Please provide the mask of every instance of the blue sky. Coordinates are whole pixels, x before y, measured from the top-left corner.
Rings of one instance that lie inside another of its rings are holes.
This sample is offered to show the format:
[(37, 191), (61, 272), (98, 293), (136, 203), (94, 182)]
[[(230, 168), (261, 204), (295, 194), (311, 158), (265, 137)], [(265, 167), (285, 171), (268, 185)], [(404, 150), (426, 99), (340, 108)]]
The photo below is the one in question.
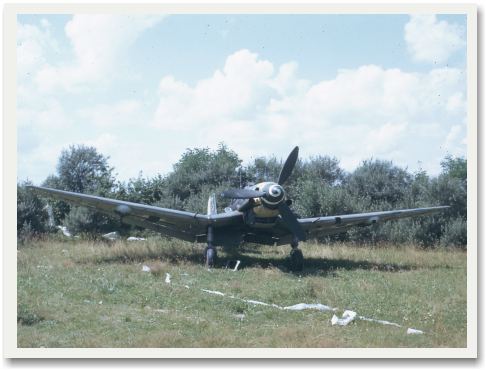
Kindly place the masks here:
[(350, 172), (366, 158), (388, 159), (413, 171), (422, 168), (433, 174), (439, 173), (441, 159), (447, 154), (466, 156), (466, 15), (167, 15), (133, 16), (99, 15), (18, 15), (17, 54), (18, 180), (30, 179), (39, 184), (54, 171), (61, 149), (73, 144), (94, 145), (109, 158), (121, 180), (137, 176), (140, 170), (147, 176), (168, 172), (186, 148), (206, 146), (214, 148), (223, 140), (246, 161), (261, 155), (285, 157), (294, 145), (300, 145), (302, 156), (322, 154), (336, 156)]

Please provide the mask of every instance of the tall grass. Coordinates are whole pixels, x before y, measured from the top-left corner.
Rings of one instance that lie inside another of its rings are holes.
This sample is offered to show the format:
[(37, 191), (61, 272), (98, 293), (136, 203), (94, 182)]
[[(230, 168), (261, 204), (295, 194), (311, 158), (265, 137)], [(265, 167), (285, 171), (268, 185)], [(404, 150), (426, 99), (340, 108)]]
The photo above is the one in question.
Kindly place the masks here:
[[(303, 242), (302, 248), (305, 258), (305, 270), (298, 274), (290, 273), (287, 267), (288, 247), (246, 245), (241, 251), (242, 268), (235, 272), (224, 268), (226, 260), (235, 257), (220, 250), (218, 267), (209, 271), (203, 267), (201, 259), (203, 246), (161, 238), (152, 238), (146, 241), (131, 242), (119, 241), (111, 243), (81, 240), (44, 240), (27, 242), (18, 252), (18, 346), (23, 347), (318, 347), (464, 347), (466, 343), (466, 253), (458, 250), (423, 250), (414, 246), (353, 247), (346, 244), (327, 245)], [(330, 325), (331, 314), (311, 311), (286, 312), (229, 298), (228, 295), (286, 306), (301, 303), (323, 303), (339, 309), (353, 309), (363, 316), (393, 321), (403, 325), (402, 329), (357, 320), (343, 329)], [(425, 335), (409, 336), (405, 333), (407, 326), (425, 330)], [(224, 297), (203, 293), (202, 288), (227, 293)], [(141, 271), (144, 264), (151, 266), (152, 274)], [(171, 285), (165, 282), (166, 273), (171, 274)]]

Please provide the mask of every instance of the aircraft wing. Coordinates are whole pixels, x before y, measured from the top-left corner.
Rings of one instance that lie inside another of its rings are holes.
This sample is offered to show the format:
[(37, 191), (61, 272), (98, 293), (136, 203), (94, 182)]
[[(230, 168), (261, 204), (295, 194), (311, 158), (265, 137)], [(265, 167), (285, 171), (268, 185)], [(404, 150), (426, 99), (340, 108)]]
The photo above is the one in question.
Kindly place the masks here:
[(409, 209), (364, 213), (333, 216), (328, 216), (300, 219), (298, 221), (302, 227), (309, 236), (341, 233), (354, 226), (365, 226), (396, 219), (428, 215), (442, 211), (450, 207), (448, 206), (438, 206), (434, 207)]
[(207, 233), (207, 226), (212, 225), (216, 227), (231, 225), (239, 225), (243, 224), (242, 214), (238, 211), (220, 214), (207, 215), (146, 205), (90, 195), (43, 187), (31, 186), (27, 187), (43, 196), (90, 208), (108, 215), (120, 218), (122, 222), (154, 230), (168, 236), (174, 237), (189, 241), (196, 241), (198, 237)]

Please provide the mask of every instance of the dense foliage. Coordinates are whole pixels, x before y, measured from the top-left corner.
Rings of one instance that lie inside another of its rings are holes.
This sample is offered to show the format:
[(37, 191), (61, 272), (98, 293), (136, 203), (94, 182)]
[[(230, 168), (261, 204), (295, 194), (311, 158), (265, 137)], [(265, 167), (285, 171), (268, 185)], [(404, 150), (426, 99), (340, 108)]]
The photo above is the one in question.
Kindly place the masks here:
[[(413, 243), (425, 246), (456, 246), (465, 247), (467, 242), (467, 161), (463, 158), (446, 157), (441, 163), (442, 171), (440, 175), (431, 178), (425, 171), (412, 173), (387, 161), (367, 159), (350, 174), (341, 168), (336, 158), (325, 156), (317, 156), (304, 160), (299, 160), (293, 173), (285, 187), (293, 203), (292, 208), (302, 217), (433, 206), (438, 205), (450, 205), (450, 209), (435, 216), (407, 219), (368, 227), (352, 229), (348, 232), (330, 237), (323, 237), (321, 241), (339, 240), (357, 243), (375, 243), (386, 241), (397, 243)], [(262, 181), (276, 181), (282, 165), (282, 159), (260, 157), (243, 166), (237, 154), (222, 143), (215, 152), (205, 148), (187, 149), (168, 175), (145, 178), (141, 175), (126, 182), (116, 182), (112, 167), (108, 163), (108, 158), (97, 152), (95, 148), (82, 146), (72, 146), (62, 152), (57, 167), (57, 174), (48, 177), (42, 185), (61, 189), (105, 196), (129, 201), (198, 212), (206, 212), (208, 195), (233, 187), (239, 187)], [(49, 200), (54, 222), (68, 226), (73, 232), (99, 233), (116, 229), (124, 233), (133, 230), (119, 222), (89, 210)], [(24, 188), (24, 184), (18, 184), (18, 236), (46, 232), (53, 229), (47, 226), (46, 203)], [(218, 206), (220, 212), (226, 205), (226, 200), (220, 199)]]

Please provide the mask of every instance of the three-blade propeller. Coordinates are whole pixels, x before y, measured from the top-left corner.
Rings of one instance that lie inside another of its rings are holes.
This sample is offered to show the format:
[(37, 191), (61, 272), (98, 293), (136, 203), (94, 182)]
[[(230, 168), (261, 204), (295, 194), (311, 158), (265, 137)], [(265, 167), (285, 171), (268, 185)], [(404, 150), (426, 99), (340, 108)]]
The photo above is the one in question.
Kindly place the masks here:
[[(306, 240), (306, 235), (299, 222), (296, 216), (289, 207), (284, 198), (282, 198), (277, 207), (283, 221), (292, 233), (295, 238), (302, 241)], [(277, 184), (279, 185), (283, 185), (291, 175), (297, 161), (299, 153), (299, 148), (296, 146), (289, 155), (284, 164), (280, 172)], [(248, 199), (266, 197), (267, 192), (249, 189), (230, 189), (225, 191), (221, 195), (222, 197), (236, 199)]]

